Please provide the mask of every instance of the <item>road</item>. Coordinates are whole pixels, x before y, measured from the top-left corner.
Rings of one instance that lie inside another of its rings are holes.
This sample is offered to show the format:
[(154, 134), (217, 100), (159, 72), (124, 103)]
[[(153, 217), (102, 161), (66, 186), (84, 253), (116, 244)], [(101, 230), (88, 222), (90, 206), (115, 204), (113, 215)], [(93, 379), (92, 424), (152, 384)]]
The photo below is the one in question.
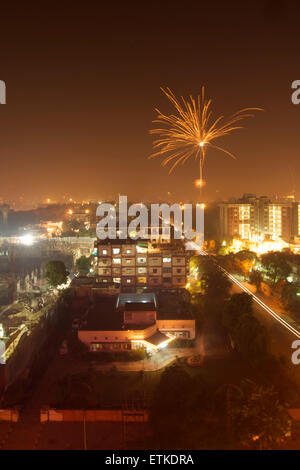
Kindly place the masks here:
[[(256, 296), (242, 287), (236, 283), (233, 283), (232, 292), (237, 293), (245, 292), (250, 293), (253, 297), (254, 301), (253, 306), (254, 313), (256, 317), (267, 329), (269, 333), (270, 343), (270, 348), (271, 352), (278, 356), (284, 356), (291, 360), (292, 350), (291, 345), (298, 338), (297, 333), (292, 331), (282, 323), (272, 316), (265, 307), (266, 304), (262, 305), (256, 300)], [(300, 368), (299, 373), (300, 375)]]
[[(258, 295), (254, 294), (251, 290), (224, 269), (220, 267), (221, 269), (233, 283), (233, 292), (239, 293), (241, 292), (245, 292), (252, 295), (253, 301), (254, 313), (256, 317), (268, 330), (270, 339), (270, 351), (278, 356), (284, 356), (291, 360), (291, 356), (293, 351), (292, 347), (292, 343), (296, 340), (300, 339), (300, 333), (297, 327), (293, 326), (293, 319), (283, 319), (284, 315), (277, 311), (261, 299)], [(299, 378), (300, 376), (300, 368), (299, 370)]]
[[(220, 270), (229, 278), (233, 285), (232, 292), (237, 293), (245, 292), (253, 296), (254, 304), (254, 313), (256, 317), (268, 330), (270, 339), (270, 351), (277, 356), (283, 356), (290, 361), (293, 352), (292, 345), (293, 342), (300, 339), (300, 329), (294, 321), (286, 315), (279, 312), (262, 300), (259, 296), (254, 294), (251, 290), (223, 268), (221, 266), (217, 265)], [(296, 370), (296, 374), (300, 381), (300, 364), (299, 366), (295, 366)], [(199, 254), (203, 256), (208, 256), (206, 252), (202, 250), (199, 250)]]

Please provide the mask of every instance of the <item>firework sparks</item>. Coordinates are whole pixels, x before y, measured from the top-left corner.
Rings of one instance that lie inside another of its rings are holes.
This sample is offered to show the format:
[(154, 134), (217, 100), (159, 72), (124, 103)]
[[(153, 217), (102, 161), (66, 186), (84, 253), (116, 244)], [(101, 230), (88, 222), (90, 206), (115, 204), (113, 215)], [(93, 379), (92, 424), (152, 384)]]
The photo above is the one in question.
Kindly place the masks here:
[(171, 102), (176, 110), (176, 114), (165, 115), (156, 107), (157, 119), (152, 122), (161, 124), (165, 127), (150, 130), (150, 134), (155, 134), (159, 136), (153, 143), (153, 153), (149, 158), (161, 156), (165, 156), (161, 166), (170, 165), (169, 174), (180, 164), (184, 165), (189, 158), (193, 156), (199, 161), (200, 169), (200, 178), (195, 184), (201, 189), (205, 184), (203, 177), (203, 168), (206, 156), (207, 149), (213, 148), (222, 152), (232, 158), (236, 158), (231, 152), (213, 143), (215, 140), (243, 127), (237, 123), (254, 115), (249, 112), (262, 109), (260, 108), (245, 108), (234, 114), (226, 121), (222, 115), (213, 120), (211, 108), (212, 100), (206, 100), (203, 86), (201, 97), (199, 94), (196, 100), (191, 96), (187, 100), (182, 97), (180, 101), (169, 88), (165, 89), (161, 88), (163, 92)]

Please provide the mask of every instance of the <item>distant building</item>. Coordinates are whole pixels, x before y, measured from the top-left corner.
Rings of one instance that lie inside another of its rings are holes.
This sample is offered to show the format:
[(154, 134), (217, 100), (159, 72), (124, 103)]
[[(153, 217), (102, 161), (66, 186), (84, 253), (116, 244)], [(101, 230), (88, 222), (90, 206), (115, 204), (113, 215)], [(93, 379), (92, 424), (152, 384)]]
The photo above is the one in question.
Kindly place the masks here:
[(73, 298), (80, 298), (87, 297), (92, 300), (99, 296), (106, 295), (115, 295), (120, 293), (120, 285), (112, 282), (103, 282), (97, 278), (93, 277), (81, 276), (77, 276), (71, 281), (70, 288)]
[(61, 236), (63, 223), (62, 221), (58, 222), (48, 221), (44, 222), (42, 222), (37, 226), (40, 227), (42, 229), (44, 229), (46, 234), (47, 234), (47, 237), (58, 236), (56, 237)]
[(258, 197), (252, 194), (245, 194), (242, 198), (234, 201), (224, 202), (220, 204), (220, 237), (232, 236), (237, 236), (243, 239), (249, 239), (252, 234), (260, 234), (265, 235), (274, 240), (280, 238), (288, 242), (292, 241), (296, 237), (300, 235), (300, 206), (298, 202), (295, 202), (294, 197), (288, 197), (278, 200), (272, 200), (266, 196)]

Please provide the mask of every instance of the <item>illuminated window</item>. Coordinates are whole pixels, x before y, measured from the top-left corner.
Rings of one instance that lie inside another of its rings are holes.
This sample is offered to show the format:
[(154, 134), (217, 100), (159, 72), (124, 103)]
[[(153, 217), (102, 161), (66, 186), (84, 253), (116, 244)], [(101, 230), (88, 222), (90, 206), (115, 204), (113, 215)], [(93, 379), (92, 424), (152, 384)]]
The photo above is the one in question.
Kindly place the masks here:
[(121, 264), (121, 258), (113, 258), (113, 264)]
[(167, 263), (171, 262), (171, 257), (163, 257), (163, 263)]
[(103, 255), (107, 255), (107, 250), (105, 249), (102, 250)]
[(143, 274), (147, 272), (147, 268), (143, 267), (138, 267), (138, 272), (139, 274)]
[(137, 260), (138, 263), (141, 264), (146, 263), (146, 258), (144, 257), (138, 257)]
[(113, 254), (116, 255), (120, 253), (120, 248), (113, 248)]

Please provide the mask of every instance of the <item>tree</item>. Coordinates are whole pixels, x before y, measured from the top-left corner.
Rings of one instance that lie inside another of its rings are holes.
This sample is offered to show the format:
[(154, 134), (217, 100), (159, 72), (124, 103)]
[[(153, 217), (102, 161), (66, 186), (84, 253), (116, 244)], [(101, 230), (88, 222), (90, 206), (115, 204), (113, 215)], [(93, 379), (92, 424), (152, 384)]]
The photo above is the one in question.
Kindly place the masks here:
[(231, 331), (235, 328), (237, 322), (240, 317), (245, 314), (253, 314), (253, 300), (252, 296), (246, 293), (241, 293), (239, 294), (233, 294), (228, 302), (225, 304), (222, 319), (223, 325)]
[(150, 410), (150, 423), (153, 430), (153, 434), (162, 449), (170, 446), (179, 445), (181, 440), (184, 436), (184, 424), (183, 415), (186, 420), (189, 407), (189, 401), (188, 396), (192, 389), (192, 380), (189, 374), (179, 366), (174, 365), (165, 369), (161, 376), (160, 381), (154, 394)]
[(298, 295), (300, 291), (300, 286), (294, 283), (287, 283), (283, 286), (281, 294), (281, 299), (285, 308), (292, 311), (296, 312), (300, 312), (300, 299)]
[(217, 267), (213, 261), (208, 260), (203, 263), (202, 283), (206, 295), (210, 297), (214, 297), (216, 296), (220, 298), (225, 298), (229, 296), (229, 292), (231, 287), (231, 283), (225, 274)]
[(88, 274), (91, 267), (91, 257), (88, 257), (82, 256), (76, 260), (76, 268), (81, 276), (84, 276)]
[(238, 350), (244, 358), (252, 361), (266, 354), (267, 350), (267, 333), (265, 327), (261, 325), (259, 321), (251, 314), (243, 314), (238, 320), (232, 331), (232, 335)]
[(98, 237), (96, 235), (96, 230), (92, 228), (80, 227), (82, 228), (79, 228), (78, 236), (83, 237), (87, 237), (94, 238)]
[(241, 250), (235, 254), (236, 257), (242, 261), (246, 260), (250, 260), (253, 263), (255, 263), (257, 259), (257, 257), (256, 253), (248, 250)]
[(243, 250), (235, 254), (235, 259), (244, 278), (246, 278), (251, 270), (255, 264), (257, 257), (255, 253), (248, 250)]
[(267, 271), (269, 276), (274, 283), (281, 279), (287, 280), (286, 279), (291, 272), (291, 267), (287, 261), (287, 254), (280, 252), (269, 252), (261, 255), (261, 261), (262, 265)]
[(223, 324), (227, 329), (234, 343), (236, 348), (244, 358), (253, 361), (259, 356), (266, 354), (267, 348), (267, 331), (253, 315), (253, 297), (245, 292), (240, 294), (233, 294), (230, 300), (225, 305), (222, 317)]
[(64, 284), (67, 282), (67, 278), (69, 273), (66, 269), (65, 264), (61, 261), (50, 261), (46, 264), (45, 269), (44, 276), (52, 287), (56, 287), (59, 285)]
[(250, 273), (249, 277), (250, 283), (254, 284), (256, 287), (257, 291), (261, 290), (260, 289), (261, 283), (263, 280), (263, 278), (261, 272), (257, 270), (252, 270)]
[(215, 423), (208, 422), (207, 418), (211, 416), (211, 402), (213, 385), (208, 382), (205, 377), (197, 374), (193, 377), (182, 367), (177, 364), (164, 369), (159, 382), (154, 392), (150, 407), (150, 414), (149, 419), (150, 425), (153, 431), (153, 439), (157, 447), (161, 449), (182, 449), (186, 448), (193, 449), (197, 449), (206, 441), (211, 439), (214, 443), (216, 438)]
[(242, 382), (242, 395), (237, 394), (232, 404), (232, 421), (235, 434), (240, 440), (243, 446), (250, 448), (271, 449), (279, 446), (289, 437), (291, 424), (289, 417), (284, 407), (280, 404), (277, 392), (271, 387), (267, 387), (256, 384), (249, 380)]

